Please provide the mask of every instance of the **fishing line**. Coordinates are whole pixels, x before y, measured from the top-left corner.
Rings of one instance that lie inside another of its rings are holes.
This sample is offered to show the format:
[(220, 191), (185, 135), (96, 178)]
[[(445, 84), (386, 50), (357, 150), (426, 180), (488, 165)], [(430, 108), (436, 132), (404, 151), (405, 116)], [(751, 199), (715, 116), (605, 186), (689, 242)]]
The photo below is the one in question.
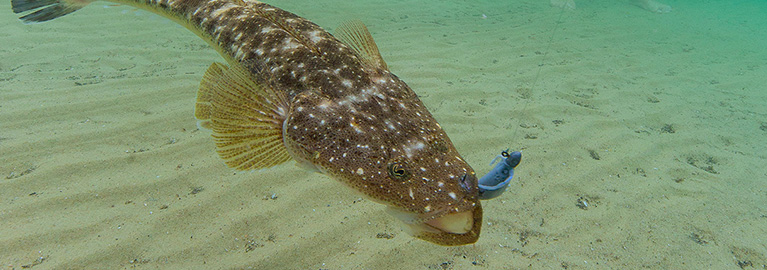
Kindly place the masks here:
[[(506, 189), (512, 180), (514, 173), (514, 168), (520, 163), (522, 156), (521, 151), (516, 151), (509, 153), (507, 149), (489, 163), (492, 165), (498, 160), (502, 160), (496, 164), (492, 170), (480, 178), (478, 180), (479, 200), (487, 200), (495, 198), (501, 195)], [(564, 8), (560, 12), (553, 30), (552, 31), (532, 83), (529, 89), (529, 95), (523, 105), (522, 110), (522, 115), (526, 111), (534, 90), (538, 81), (547, 56), (557, 32), (557, 30), (560, 26), (562, 17), (564, 13)], [(520, 127), (514, 129), (512, 137), (516, 137), (516, 134)]]
[[(522, 108), (522, 114), (525, 114), (527, 108), (533, 96), (534, 91), (538, 81), (543, 67), (545, 63), (555, 36), (561, 24), (563, 16), (565, 12), (565, 7), (560, 8), (560, 12), (557, 17), (556, 23), (552, 31), (543, 54), (541, 60), (539, 64), (532, 83), (529, 89), (528, 98), (526, 98)], [(516, 138), (517, 132), (521, 126), (521, 122), (514, 131), (511, 138)], [(522, 95), (524, 96), (524, 92)]]

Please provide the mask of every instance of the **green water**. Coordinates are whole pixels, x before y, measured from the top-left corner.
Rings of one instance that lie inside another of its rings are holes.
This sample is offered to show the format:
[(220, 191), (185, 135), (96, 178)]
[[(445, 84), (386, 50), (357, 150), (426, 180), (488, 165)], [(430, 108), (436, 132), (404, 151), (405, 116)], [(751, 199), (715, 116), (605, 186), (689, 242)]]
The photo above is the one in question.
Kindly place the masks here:
[(198, 37), (158, 15), (101, 1), (52, 22), (23, 26), (7, 2), (0, 5), (0, 264), (3, 268), (78, 269), (158, 268), (163, 269), (251, 268), (260, 269), (720, 269), (767, 269), (767, 15), (766, 1), (666, 1), (673, 11), (658, 15), (624, 1), (581, 0), (573, 11), (552, 7), (548, 1), (266, 1), (310, 20), (331, 31), (345, 20), (359, 19), (366, 23), (391, 71), (410, 85), (451, 138), (457, 149), (481, 176), (491, 168), (486, 164), (503, 149), (521, 150), (524, 158), (506, 195), (485, 202), (482, 235), (475, 245), (445, 248), (412, 238), (376, 203), (366, 200), (329, 178), (304, 171), (290, 164), (259, 172), (234, 172), (220, 161), (208, 133), (197, 130), (193, 112), (196, 89), (207, 66), (222, 59)]

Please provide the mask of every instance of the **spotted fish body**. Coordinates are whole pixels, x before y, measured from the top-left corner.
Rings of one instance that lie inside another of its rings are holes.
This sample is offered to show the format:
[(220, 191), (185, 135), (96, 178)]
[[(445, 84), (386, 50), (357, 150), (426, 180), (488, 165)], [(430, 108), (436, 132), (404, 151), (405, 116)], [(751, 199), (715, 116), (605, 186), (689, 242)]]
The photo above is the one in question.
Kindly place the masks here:
[[(112, 2), (136, 6), (168, 17), (193, 31), (219, 51), (229, 65), (214, 63), (207, 71), (200, 86), (195, 114), (202, 127), (211, 129), (218, 152), (228, 166), (243, 170), (267, 168), (293, 159), (306, 168), (320, 172), (340, 181), (374, 201), (387, 205), (390, 213), (403, 221), (414, 236), (440, 245), (462, 245), (476, 242), (480, 233), (482, 214), (474, 171), (460, 156), (446, 134), (411, 89), (387, 68), (366, 28), (361, 23), (351, 22), (340, 27), (336, 38), (308, 20), (264, 3), (234, 0), (116, 0)], [(88, 4), (87, 0), (11, 0), (16, 13), (34, 11), (20, 18), (27, 22), (46, 21), (72, 12)]]

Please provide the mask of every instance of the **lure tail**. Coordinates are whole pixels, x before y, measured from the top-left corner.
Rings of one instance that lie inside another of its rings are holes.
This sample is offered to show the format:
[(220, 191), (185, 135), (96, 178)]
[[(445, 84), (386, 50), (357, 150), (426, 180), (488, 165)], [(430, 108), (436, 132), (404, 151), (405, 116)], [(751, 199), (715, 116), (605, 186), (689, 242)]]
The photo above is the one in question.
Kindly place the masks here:
[(91, 0), (11, 0), (13, 13), (24, 13), (31, 12), (19, 18), (25, 23), (35, 23), (48, 21), (71, 13), (87, 5), (93, 1)]

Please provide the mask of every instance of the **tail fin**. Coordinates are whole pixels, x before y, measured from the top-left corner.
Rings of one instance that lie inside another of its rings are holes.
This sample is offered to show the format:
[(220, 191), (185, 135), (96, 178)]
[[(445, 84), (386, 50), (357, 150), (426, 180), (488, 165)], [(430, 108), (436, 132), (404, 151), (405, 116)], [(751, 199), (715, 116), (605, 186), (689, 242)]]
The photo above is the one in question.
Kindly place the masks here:
[(89, 4), (93, 0), (11, 0), (12, 9), (14, 13), (21, 13), (32, 12), (19, 18), (25, 23), (32, 23), (48, 21), (71, 13)]

